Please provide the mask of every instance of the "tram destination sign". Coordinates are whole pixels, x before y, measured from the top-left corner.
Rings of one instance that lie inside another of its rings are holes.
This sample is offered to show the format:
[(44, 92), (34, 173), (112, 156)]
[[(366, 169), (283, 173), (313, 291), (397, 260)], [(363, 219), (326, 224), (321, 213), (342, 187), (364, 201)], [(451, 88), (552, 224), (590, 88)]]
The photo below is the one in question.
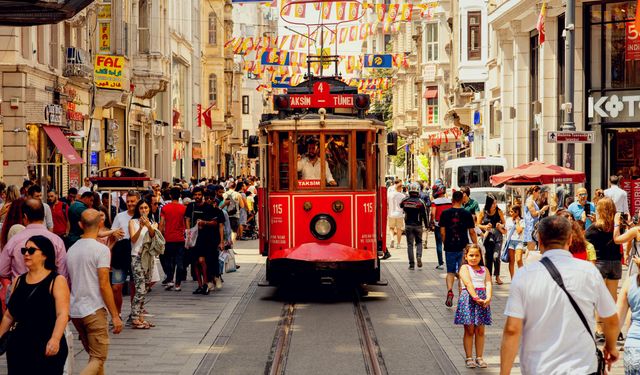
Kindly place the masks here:
[(594, 143), (594, 131), (548, 131), (547, 134), (547, 142), (550, 143)]
[(354, 108), (354, 94), (342, 94), (323, 96), (304, 94), (293, 94), (289, 96), (290, 104), (290, 108), (320, 108), (324, 107), (337, 108)]
[(292, 94), (288, 95), (289, 101), (289, 107), (293, 109), (304, 108), (354, 108), (356, 104), (356, 95), (352, 94), (330, 94), (330, 85), (326, 82), (316, 82), (313, 87), (312, 94)]

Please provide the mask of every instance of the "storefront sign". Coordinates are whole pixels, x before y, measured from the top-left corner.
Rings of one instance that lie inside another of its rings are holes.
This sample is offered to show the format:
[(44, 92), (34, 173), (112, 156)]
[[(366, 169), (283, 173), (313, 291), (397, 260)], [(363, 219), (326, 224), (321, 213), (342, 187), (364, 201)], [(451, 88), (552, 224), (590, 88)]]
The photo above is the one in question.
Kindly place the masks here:
[(111, 48), (111, 35), (110, 28), (111, 24), (109, 20), (109, 22), (99, 22), (99, 52), (109, 52)]
[(111, 17), (111, 4), (100, 4), (98, 8), (98, 18), (101, 19), (110, 19)]
[(620, 97), (617, 95), (612, 95), (610, 96), (604, 96), (597, 98), (591, 97), (593, 96), (588, 97), (588, 117), (592, 118), (597, 115), (603, 118), (616, 118), (626, 110), (629, 117), (633, 118), (635, 115), (636, 109), (640, 109), (640, 95), (625, 95)]
[(71, 103), (67, 103), (67, 109), (66, 113), (68, 122), (69, 121), (75, 121), (82, 122), (84, 119), (84, 115), (81, 113), (76, 111), (76, 107), (75, 103)]
[(547, 143), (594, 143), (594, 131), (548, 131), (547, 134)]
[(46, 122), (51, 125), (62, 125), (62, 107), (57, 104), (51, 104), (46, 106), (45, 105), (44, 115)]
[(98, 55), (95, 57), (94, 68), (94, 82), (98, 88), (123, 90), (124, 80), (123, 71), (125, 63), (123, 56), (103, 55)]

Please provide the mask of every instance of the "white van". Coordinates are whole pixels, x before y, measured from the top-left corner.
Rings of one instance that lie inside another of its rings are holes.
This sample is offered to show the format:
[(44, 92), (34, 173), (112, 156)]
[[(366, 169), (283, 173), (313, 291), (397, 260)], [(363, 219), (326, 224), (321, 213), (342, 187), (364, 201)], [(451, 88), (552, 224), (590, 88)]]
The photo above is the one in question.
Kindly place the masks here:
[(507, 166), (506, 159), (498, 157), (468, 157), (466, 158), (459, 158), (450, 160), (445, 163), (444, 170), (444, 182), (448, 190), (458, 190), (463, 186), (468, 186), (471, 188), (487, 188), (492, 187), (489, 176), (503, 172)]

